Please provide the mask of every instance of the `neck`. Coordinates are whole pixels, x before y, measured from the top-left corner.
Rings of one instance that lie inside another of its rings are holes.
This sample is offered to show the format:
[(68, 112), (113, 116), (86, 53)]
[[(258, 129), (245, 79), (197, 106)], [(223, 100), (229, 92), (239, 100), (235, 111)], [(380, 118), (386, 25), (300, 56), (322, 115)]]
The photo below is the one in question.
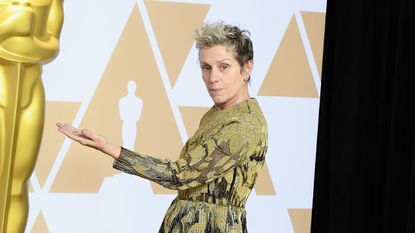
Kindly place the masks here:
[(214, 107), (217, 109), (222, 110), (232, 107), (246, 100), (251, 98), (249, 94), (248, 89), (247, 89), (240, 95), (236, 96), (228, 101), (223, 103), (215, 103)]

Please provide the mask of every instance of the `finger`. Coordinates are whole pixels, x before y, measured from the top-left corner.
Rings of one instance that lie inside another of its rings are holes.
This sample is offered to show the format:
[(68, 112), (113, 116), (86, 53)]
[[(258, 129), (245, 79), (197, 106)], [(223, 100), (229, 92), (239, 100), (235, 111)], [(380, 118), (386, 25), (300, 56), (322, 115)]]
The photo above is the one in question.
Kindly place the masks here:
[(91, 139), (93, 140), (97, 140), (99, 136), (98, 135), (94, 133), (89, 130), (85, 129), (83, 129), (79, 132), (86, 137)]
[(67, 127), (64, 125), (60, 127), (59, 126), (58, 130), (66, 135), (76, 134), (76, 131), (72, 129)]
[(63, 133), (69, 138), (73, 140), (78, 142), (83, 145), (92, 146), (94, 145), (94, 142), (90, 139), (81, 134), (75, 133), (72, 131), (62, 130), (61, 132)]
[(95, 143), (94, 145), (94, 142), (89, 139), (82, 137), (78, 137), (78, 140), (75, 140), (82, 145), (87, 146), (94, 147)]
[(76, 141), (82, 145), (91, 147), (96, 148), (97, 148), (98, 144), (94, 139), (94, 138), (89, 137), (84, 134), (80, 131), (81, 132), (75, 133), (70, 134), (70, 138)]
[(69, 125), (65, 124), (62, 127), (58, 128), (58, 130), (70, 138), (74, 140), (78, 141), (82, 138), (87, 138), (83, 135), (82, 135), (81, 131)]
[(100, 135), (94, 133), (86, 129), (79, 130), (71, 125), (66, 123), (64, 124), (60, 124), (60, 127), (57, 129), (71, 139), (75, 141), (76, 141), (82, 145), (92, 147), (97, 149), (100, 142)]
[(73, 130), (69, 130), (66, 128), (59, 128), (58, 130), (67, 136), (72, 139), (75, 139), (77, 136), (76, 132), (72, 131)]
[(78, 131), (78, 128), (75, 127), (69, 124), (65, 123), (64, 126), (64, 128), (66, 128), (73, 131)]
[(71, 131), (66, 128), (62, 125), (59, 127), (58, 126), (58, 131), (59, 131), (65, 134), (71, 133)]
[(65, 124), (62, 126), (62, 130), (63, 129), (68, 132), (72, 132), (74, 134), (80, 134), (80, 130), (76, 128), (69, 124)]
[(98, 134), (92, 132), (86, 129), (83, 129), (81, 132), (82, 136), (89, 140), (87, 143), (90, 144), (88, 145), (95, 148), (99, 148), (101, 147), (106, 143), (106, 139), (102, 136)]

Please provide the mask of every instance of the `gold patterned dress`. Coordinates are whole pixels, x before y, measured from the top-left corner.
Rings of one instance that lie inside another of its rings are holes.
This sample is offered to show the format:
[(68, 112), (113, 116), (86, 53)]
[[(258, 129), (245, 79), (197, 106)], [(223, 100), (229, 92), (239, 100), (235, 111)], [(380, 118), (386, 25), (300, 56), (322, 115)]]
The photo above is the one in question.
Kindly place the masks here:
[(264, 116), (256, 99), (251, 98), (227, 109), (219, 110), (213, 107), (202, 117), (198, 130), (186, 143), (181, 151), (179, 159), (175, 161), (158, 158), (138, 153), (122, 148), (120, 157), (114, 161), (113, 167), (124, 172), (136, 175), (155, 182), (169, 189), (178, 190), (178, 194), (168, 209), (158, 233), (247, 233), (245, 205), (246, 201), (254, 186), (258, 173), (264, 164), (268, 143), (267, 126)]

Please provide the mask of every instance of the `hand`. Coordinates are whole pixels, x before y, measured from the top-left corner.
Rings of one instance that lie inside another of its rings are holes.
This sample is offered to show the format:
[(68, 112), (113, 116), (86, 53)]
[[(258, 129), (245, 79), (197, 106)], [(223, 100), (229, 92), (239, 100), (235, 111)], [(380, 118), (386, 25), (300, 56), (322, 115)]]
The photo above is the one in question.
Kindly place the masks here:
[(58, 130), (64, 134), (71, 139), (79, 143), (84, 146), (87, 146), (100, 151), (104, 153), (109, 155), (115, 159), (117, 159), (121, 152), (121, 147), (113, 144), (108, 141), (104, 136), (94, 133), (89, 130), (85, 129), (80, 130), (68, 124), (64, 123), (65, 124), (61, 123), (57, 123)]

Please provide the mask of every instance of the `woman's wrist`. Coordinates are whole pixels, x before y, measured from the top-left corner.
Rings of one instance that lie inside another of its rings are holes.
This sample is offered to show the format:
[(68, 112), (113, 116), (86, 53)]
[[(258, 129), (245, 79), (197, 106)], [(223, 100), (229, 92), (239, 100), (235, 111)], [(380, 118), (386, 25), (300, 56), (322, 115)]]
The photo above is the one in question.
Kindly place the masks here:
[(115, 159), (118, 159), (121, 153), (121, 146), (112, 144), (109, 144), (104, 153), (108, 154), (110, 156)]

